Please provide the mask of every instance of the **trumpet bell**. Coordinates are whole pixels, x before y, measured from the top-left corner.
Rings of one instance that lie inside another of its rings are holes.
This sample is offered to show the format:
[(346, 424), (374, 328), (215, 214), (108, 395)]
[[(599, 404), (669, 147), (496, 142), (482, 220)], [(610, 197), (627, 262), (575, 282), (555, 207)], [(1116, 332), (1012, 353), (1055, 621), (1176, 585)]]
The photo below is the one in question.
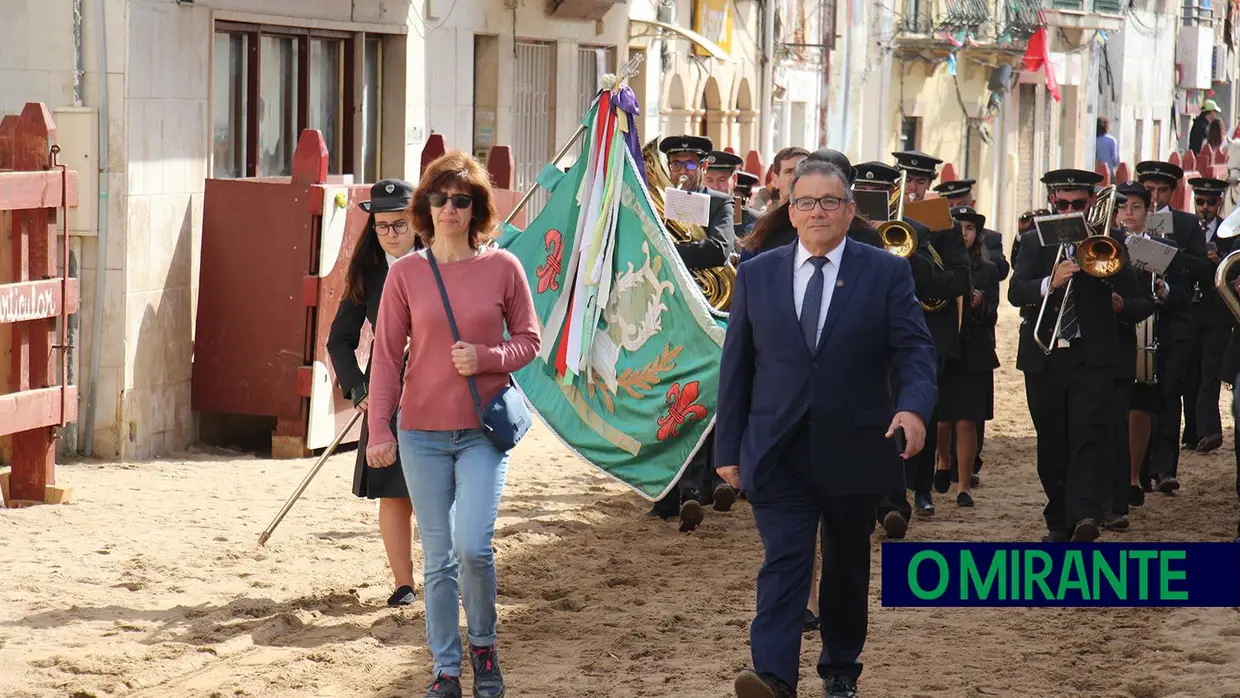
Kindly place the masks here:
[(908, 224), (902, 221), (894, 220), (880, 223), (877, 228), (882, 240), (884, 249), (890, 253), (903, 258), (908, 258), (916, 251), (918, 244), (916, 231)]
[(1093, 236), (1082, 242), (1078, 247), (1076, 258), (1081, 269), (1088, 274), (1097, 278), (1107, 278), (1120, 271), (1124, 265), (1125, 255), (1124, 249), (1117, 240), (1104, 236)]

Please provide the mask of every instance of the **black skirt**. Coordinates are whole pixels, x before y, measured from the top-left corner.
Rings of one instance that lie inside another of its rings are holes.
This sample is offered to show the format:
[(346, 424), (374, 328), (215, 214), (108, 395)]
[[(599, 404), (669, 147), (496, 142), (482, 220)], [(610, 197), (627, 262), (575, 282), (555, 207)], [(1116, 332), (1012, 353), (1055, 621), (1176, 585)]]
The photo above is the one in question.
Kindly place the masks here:
[(939, 393), (938, 420), (942, 422), (953, 422), (964, 421), (983, 422), (993, 419), (994, 387), (993, 370), (977, 371), (970, 371), (962, 360), (947, 360), (939, 381)]
[[(371, 499), (392, 498), (408, 498), (409, 496), (398, 454), (398, 461), (387, 468), (372, 468), (366, 464), (366, 450), (368, 442), (368, 413), (362, 419), (361, 433), (358, 443), (353, 488), (353, 494), (358, 497)], [(391, 425), (393, 434), (397, 434), (395, 414), (392, 416)]]

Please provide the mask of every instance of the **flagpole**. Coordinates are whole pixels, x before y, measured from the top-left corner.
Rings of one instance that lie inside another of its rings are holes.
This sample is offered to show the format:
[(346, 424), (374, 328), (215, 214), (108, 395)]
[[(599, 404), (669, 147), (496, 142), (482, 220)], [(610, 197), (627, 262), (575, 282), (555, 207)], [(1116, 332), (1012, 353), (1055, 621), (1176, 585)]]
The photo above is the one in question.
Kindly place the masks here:
[[(554, 167), (580, 139), (586, 131), (586, 127), (583, 123), (575, 133), (556, 155), (550, 163)], [(537, 190), (539, 185), (536, 182), (523, 196), (511, 212), (504, 220), (504, 224), (509, 224), (527, 204)]]
[[(635, 54), (621, 67), (617, 77), (619, 81), (616, 86), (617, 90), (630, 78), (636, 75), (638, 67), (644, 59), (644, 54)], [(586, 132), (587, 126), (583, 123), (554, 157), (549, 164), (553, 166), (557, 165)], [(503, 221), (505, 225), (509, 224), (527, 204), (539, 186), (536, 182), (522, 197), (514, 208)]]

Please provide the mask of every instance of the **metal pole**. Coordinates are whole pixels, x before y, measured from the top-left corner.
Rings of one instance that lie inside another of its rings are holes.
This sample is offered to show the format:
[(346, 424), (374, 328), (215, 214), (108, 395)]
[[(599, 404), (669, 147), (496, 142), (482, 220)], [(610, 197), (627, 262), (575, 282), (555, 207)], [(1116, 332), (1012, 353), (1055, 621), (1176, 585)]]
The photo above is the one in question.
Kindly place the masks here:
[[(303, 493), (325, 463), (342, 441), (345, 435), (349, 432), (362, 416), (362, 412), (356, 411), (345, 427), (341, 430), (319, 458), (311, 469), (274, 519), (260, 536), (258, 543), (262, 547), (288, 512)], [(388, 467), (400, 467), (398, 463)]]
[[(555, 156), (550, 163), (553, 166), (557, 164), (577, 142), (586, 131), (586, 127), (583, 123), (570, 139)], [(526, 205), (536, 191), (539, 185), (535, 183), (523, 196), (516, 206), (504, 220), (504, 224), (509, 224)]]

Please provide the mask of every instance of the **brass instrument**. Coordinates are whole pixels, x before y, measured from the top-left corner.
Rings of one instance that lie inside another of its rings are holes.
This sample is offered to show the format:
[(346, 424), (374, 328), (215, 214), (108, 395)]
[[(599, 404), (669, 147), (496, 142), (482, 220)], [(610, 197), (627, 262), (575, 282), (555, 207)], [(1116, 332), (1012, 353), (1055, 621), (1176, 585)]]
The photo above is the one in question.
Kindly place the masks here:
[[(649, 192), (656, 214), (676, 242), (698, 242), (705, 239), (706, 233), (703, 227), (664, 218), (665, 206), (663, 190), (672, 185), (670, 173), (658, 148), (658, 137), (643, 146), (642, 152)], [(735, 265), (730, 261), (723, 266), (691, 271), (708, 302), (715, 310), (726, 312), (729, 307), (736, 274)], [(689, 179), (683, 174), (677, 188)], [(737, 220), (740, 221), (738, 207)]]
[[(1117, 201), (1117, 188), (1111, 184), (1100, 192), (1095, 202), (1087, 211), (1085, 217), (1086, 225), (1093, 233), (1077, 245), (1073, 258), (1082, 271), (1096, 278), (1107, 278), (1118, 272), (1124, 265), (1126, 256), (1125, 249), (1109, 235), (1114, 219)], [(1073, 287), (1074, 276), (1068, 281), (1049, 342), (1044, 344), (1040, 337), (1040, 331), (1053, 289), (1049, 289), (1041, 305), (1033, 332), (1035, 341), (1044, 354), (1049, 355), (1059, 342), (1067, 299)], [(1061, 242), (1052, 267), (1052, 276), (1059, 263), (1067, 259), (1067, 245)]]
[(1231, 267), (1240, 261), (1240, 249), (1230, 253), (1222, 259), (1216, 271), (1215, 278), (1215, 288), (1228, 308), (1236, 319), (1240, 323), (1240, 299), (1228, 278)]
[(884, 249), (897, 256), (908, 259), (917, 249), (918, 241), (915, 229), (903, 220), (907, 171), (901, 170), (900, 177), (897, 187), (893, 190), (889, 204), (889, 209), (894, 208), (891, 219), (880, 223), (877, 227)]

